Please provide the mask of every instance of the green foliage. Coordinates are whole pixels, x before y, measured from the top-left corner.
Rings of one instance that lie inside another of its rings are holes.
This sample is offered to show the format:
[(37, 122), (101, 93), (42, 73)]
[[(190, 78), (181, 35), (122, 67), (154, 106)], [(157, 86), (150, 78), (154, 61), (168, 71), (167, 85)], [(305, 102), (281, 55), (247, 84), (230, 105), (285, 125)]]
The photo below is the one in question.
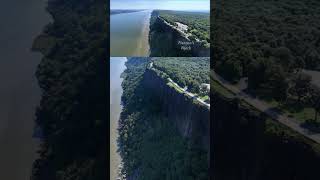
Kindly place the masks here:
[(124, 163), (123, 173), (127, 174), (127, 177), (134, 177), (138, 180), (161, 179), (196, 179), (203, 180), (207, 179), (207, 152), (198, 149), (192, 148), (188, 145), (188, 141), (180, 136), (177, 130), (168, 119), (164, 117), (161, 106), (152, 93), (145, 90), (142, 79), (143, 75), (148, 59), (138, 58), (129, 58), (126, 64), (127, 68), (125, 72), (125, 78), (122, 85), (124, 88), (124, 95), (130, 97), (127, 99), (122, 112), (119, 127), (120, 136), (119, 137), (120, 153)]
[(153, 62), (155, 68), (165, 73), (175, 82), (181, 87), (183, 88), (187, 85), (189, 92), (199, 93), (201, 83), (205, 83), (209, 84), (210, 82), (209, 74), (210, 68), (210, 59), (208, 58), (175, 58), (169, 57), (171, 58), (152, 58)]
[[(286, 0), (276, 1), (272, 0), (268, 1), (240, 0), (226, 0), (223, 4), (222, 10), (215, 12), (216, 16), (214, 20), (213, 33), (214, 37), (213, 50), (213, 55), (215, 60), (214, 64), (217, 72), (224, 71), (226, 64), (230, 59), (240, 61), (243, 71), (240, 75), (246, 77), (248, 70), (245, 66), (260, 58), (266, 58), (267, 61), (272, 61), (281, 65), (285, 72), (292, 72), (298, 69), (304, 68), (316, 70), (320, 68), (320, 57), (319, 20), (320, 14), (317, 8), (320, 4), (315, 0), (307, 1), (309, 0)], [(229, 79), (238, 79), (239, 73), (231, 73)], [(235, 66), (240, 63), (234, 62)]]
[[(210, 43), (210, 39), (209, 35), (210, 29), (209, 13), (197, 12), (170, 11), (159, 10), (155, 10), (151, 12), (150, 27), (149, 36), (150, 52), (150, 56), (153, 57), (207, 57), (210, 53), (209, 54)], [(162, 24), (163, 19), (170, 23), (172, 25), (177, 27), (176, 21), (188, 26), (187, 34), (189, 35), (189, 40), (193, 41), (194, 45), (186, 46), (188, 50), (182, 48), (181, 44), (179, 44), (180, 33), (175, 31), (171, 31), (169, 27), (163, 23)], [(197, 39), (200, 42), (196, 42)], [(189, 49), (191, 46), (191, 50)]]
[(298, 102), (301, 103), (301, 99), (305, 98), (308, 94), (305, 92), (308, 92), (310, 90), (311, 86), (311, 77), (308, 75), (300, 73), (301, 74), (296, 75), (293, 79), (293, 87), (291, 88), (289, 93), (293, 95), (298, 97)]
[(241, 78), (242, 70), (240, 65), (240, 61), (235, 59), (231, 59), (226, 61), (218, 67), (220, 68), (216, 70), (218, 71), (217, 72), (221, 73), (224, 77), (232, 82), (236, 82), (237, 81)]
[[(316, 0), (270, 0), (266, 1), (244, 0), (224, 0), (215, 11), (213, 31), (214, 39), (212, 55), (215, 60), (213, 63), (216, 73), (217, 72), (230, 81), (237, 82), (244, 77), (248, 77), (248, 89), (251, 93), (267, 99), (277, 100), (278, 104), (293, 102), (301, 103), (304, 108), (309, 108), (311, 103), (306, 100), (310, 95), (309, 80), (305, 79), (306, 83), (296, 78), (302, 69), (320, 70), (320, 30), (320, 11), (316, 8), (320, 6), (320, 2)], [(285, 111), (289, 110), (279, 107)], [(295, 113), (300, 113), (298, 109)]]
[(126, 63), (127, 69), (123, 72), (122, 76), (124, 77), (124, 81), (122, 82), (123, 92), (122, 99), (121, 99), (125, 106), (127, 104), (128, 100), (132, 98), (133, 97), (135, 92), (133, 91), (136, 89), (143, 77), (149, 58), (139, 58), (131, 57)]
[(161, 10), (162, 11), (158, 11), (159, 16), (161, 17), (171, 24), (173, 25), (177, 24), (174, 22), (179, 22), (188, 26), (188, 32), (189, 32), (195, 36), (200, 40), (204, 40), (207, 43), (211, 42), (210, 41), (210, 15), (209, 13), (191, 12), (175, 11)]
[(36, 180), (40, 179), (57, 180), (77, 179), (81, 180), (90, 179), (107, 179), (106, 168), (107, 164), (106, 160), (107, 154), (106, 131), (107, 133), (108, 118), (106, 113), (107, 105), (107, 86), (102, 82), (107, 82), (107, 64), (105, 60), (107, 56), (106, 52), (108, 39), (107, 35), (106, 8), (106, 2), (101, 0), (85, 0), (81, 1), (73, 0), (60, 0), (56, 1), (49, 1), (48, 10), (51, 14), (54, 21), (45, 28), (41, 36), (37, 39), (44, 43), (37, 43), (36, 50), (40, 50), (44, 55), (36, 73), (42, 92), (42, 96), (40, 106), (37, 110), (36, 115), (36, 121), (40, 126), (43, 131), (43, 141), (41, 146), (39, 159), (35, 161), (31, 179)]

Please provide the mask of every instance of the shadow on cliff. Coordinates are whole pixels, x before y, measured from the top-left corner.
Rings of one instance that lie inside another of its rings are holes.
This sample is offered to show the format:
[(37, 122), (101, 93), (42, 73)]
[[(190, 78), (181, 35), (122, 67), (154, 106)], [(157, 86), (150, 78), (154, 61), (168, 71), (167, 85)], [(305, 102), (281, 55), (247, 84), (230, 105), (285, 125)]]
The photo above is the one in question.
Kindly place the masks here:
[(218, 94), (211, 94), (214, 109), (211, 114), (211, 160), (211, 167), (212, 179), (219, 180), (268, 180), (272, 179), (293, 180), (291, 179), (315, 180), (319, 179), (318, 172), (320, 165), (320, 153), (307, 141), (284, 127), (278, 123), (267, 119), (265, 115), (254, 110), (249, 107), (245, 107), (239, 104), (239, 101), (226, 98)]

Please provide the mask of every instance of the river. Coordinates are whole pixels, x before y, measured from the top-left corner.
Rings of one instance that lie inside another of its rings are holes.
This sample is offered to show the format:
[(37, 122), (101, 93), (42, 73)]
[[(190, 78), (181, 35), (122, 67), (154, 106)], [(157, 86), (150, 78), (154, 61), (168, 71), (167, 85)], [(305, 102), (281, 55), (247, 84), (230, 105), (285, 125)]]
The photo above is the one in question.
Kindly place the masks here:
[(1, 2), (0, 11), (0, 20), (1, 24), (0, 33), (0, 83), (1, 81), (0, 90), (0, 180), (29, 180), (31, 174), (32, 164), (37, 155), (38, 140), (32, 137), (34, 125), (35, 109), (40, 100), (40, 91), (35, 74), (37, 66), (41, 59), (41, 55), (30, 51), (34, 38), (41, 33), (44, 26), (50, 22), (50, 15), (45, 11), (46, 4), (46, 0), (5, 0)]
[(151, 15), (151, 10), (145, 10), (147, 11), (142, 11), (130, 13), (124, 13), (112, 15), (110, 17), (110, 55), (113, 56), (123, 57), (124, 56), (149, 56), (149, 39), (148, 41), (149, 35), (149, 27)]
[(119, 166), (121, 162), (121, 158), (118, 152), (117, 151), (118, 148), (117, 141), (119, 134), (117, 129), (121, 111), (122, 111), (121, 99), (122, 93), (123, 92), (121, 84), (123, 80), (120, 76), (121, 76), (121, 74), (125, 69), (125, 63), (127, 60), (127, 58), (121, 57), (111, 57), (110, 60), (110, 180), (116, 180), (118, 176)]

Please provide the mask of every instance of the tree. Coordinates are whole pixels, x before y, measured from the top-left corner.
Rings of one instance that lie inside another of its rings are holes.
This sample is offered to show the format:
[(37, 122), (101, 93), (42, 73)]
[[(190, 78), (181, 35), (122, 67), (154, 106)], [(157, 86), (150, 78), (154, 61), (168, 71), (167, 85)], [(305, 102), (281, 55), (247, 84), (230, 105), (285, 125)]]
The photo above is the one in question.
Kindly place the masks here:
[(293, 87), (292, 87), (290, 92), (289, 93), (293, 95), (298, 97), (298, 103), (302, 102), (301, 101), (301, 99), (305, 98), (310, 90), (311, 84), (311, 76), (308, 75), (303, 73), (300, 73), (300, 74), (294, 77), (293, 82)]
[(312, 106), (313, 107), (315, 111), (315, 115), (314, 120), (317, 121), (319, 110), (320, 112), (320, 89), (318, 87), (314, 86), (312, 86), (310, 90), (309, 97), (309, 101)]
[(302, 71), (302, 69), (304, 69), (306, 65), (304, 60), (300, 57), (296, 57), (292, 66), (293, 71), (294, 73), (298, 73)]
[(264, 82), (265, 78), (266, 64), (265, 59), (260, 58), (255, 61), (252, 61), (249, 66), (248, 69), (248, 87), (251, 91), (252, 90), (259, 88), (262, 83)]
[(311, 69), (317, 69), (319, 67), (320, 63), (320, 57), (319, 53), (315, 50), (310, 50), (308, 54), (307, 54), (305, 58), (306, 68)]
[(240, 47), (237, 53), (237, 58), (240, 62), (243, 74), (243, 76), (246, 76), (248, 71), (248, 65), (249, 65), (252, 60), (253, 62), (253, 53), (249, 47)]
[(225, 78), (229, 80), (234, 82), (239, 80), (242, 74), (242, 70), (240, 61), (236, 59), (231, 58), (221, 65), (220, 69), (218, 71), (222, 73)]
[(289, 86), (288, 83), (286, 74), (283, 69), (282, 66), (274, 64), (270, 64), (272, 65), (267, 66), (266, 75), (266, 86), (264, 87), (269, 87), (271, 91), (271, 95), (276, 99), (282, 101), (286, 99), (288, 94), (287, 91)]
[(200, 85), (197, 81), (193, 80), (192, 79), (189, 85), (190, 91), (194, 93), (199, 93), (200, 89)]
[(279, 60), (278, 64), (279, 63), (285, 68), (287, 69), (285, 70), (290, 70), (291, 65), (292, 67), (293, 61), (292, 57), (291, 52), (288, 48), (284, 47), (280, 47), (276, 49), (275, 50), (273, 55)]

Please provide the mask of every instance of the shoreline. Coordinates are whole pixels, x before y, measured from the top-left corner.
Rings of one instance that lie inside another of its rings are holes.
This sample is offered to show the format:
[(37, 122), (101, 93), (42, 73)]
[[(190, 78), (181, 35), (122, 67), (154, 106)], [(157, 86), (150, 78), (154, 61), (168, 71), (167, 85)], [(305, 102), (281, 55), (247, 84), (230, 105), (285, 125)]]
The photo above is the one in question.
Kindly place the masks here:
[[(12, 18), (11, 21), (4, 21), (2, 37), (5, 45), (1, 46), (3, 59), (0, 64), (1, 81), (4, 87), (0, 90), (1, 94), (0, 113), (0, 144), (1, 148), (0, 152), (0, 168), (4, 171), (0, 171), (0, 179), (19, 180), (30, 179), (34, 163), (40, 156), (39, 151), (41, 147), (41, 140), (33, 136), (35, 131), (36, 122), (35, 120), (36, 108), (40, 105), (41, 91), (37, 78), (35, 74), (40, 63), (43, 57), (41, 53), (32, 51), (31, 48), (35, 38), (41, 33), (44, 27), (52, 21), (50, 13), (46, 10), (47, 4), (47, 0), (36, 2), (25, 3), (22, 7), (20, 2), (15, 0), (10, 2), (6, 2), (2, 9), (2, 13)], [(21, 14), (10, 15), (16, 11), (21, 12)], [(11, 22), (14, 22), (18, 26), (12, 26)], [(17, 39), (12, 39), (12, 37), (20, 37)], [(24, 64), (21, 66), (18, 64)]]
[[(126, 68), (125, 63), (127, 60), (127, 58), (121, 60), (122, 62), (113, 70), (117, 69), (117, 71), (113, 73), (113, 77), (110, 82), (113, 86), (113, 88), (110, 88), (110, 112), (111, 110), (110, 117), (110, 179), (113, 180), (118, 180), (118, 179), (122, 180), (121, 175), (122, 159), (119, 152), (119, 147), (118, 143), (119, 133), (118, 129), (119, 125), (120, 115), (122, 111), (123, 107), (121, 101), (122, 94), (123, 92), (121, 84), (124, 79), (121, 75), (124, 71)], [(118, 59), (111, 59), (110, 57), (110, 64), (113, 60), (113, 62), (120, 60)]]
[(152, 9), (148, 15), (144, 20), (141, 36), (141, 40), (139, 41), (137, 49), (135, 54), (137, 54), (137, 56), (145, 56), (149, 57), (150, 53), (149, 36), (150, 28), (150, 24)]

